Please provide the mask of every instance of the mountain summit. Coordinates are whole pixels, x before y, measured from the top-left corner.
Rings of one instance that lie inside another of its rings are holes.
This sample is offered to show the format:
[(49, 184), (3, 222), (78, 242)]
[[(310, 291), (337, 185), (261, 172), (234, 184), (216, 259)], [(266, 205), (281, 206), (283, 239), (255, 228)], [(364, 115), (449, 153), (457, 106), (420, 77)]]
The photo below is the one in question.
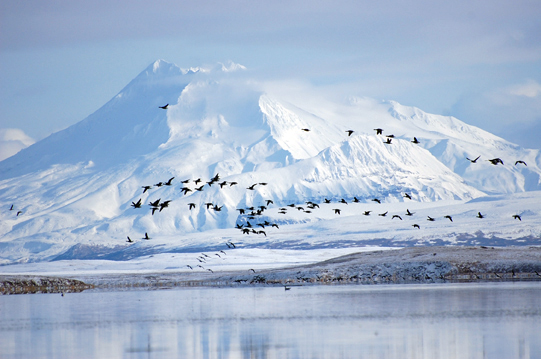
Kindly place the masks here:
[[(539, 152), (521, 148), (478, 128), (466, 124), (454, 118), (429, 114), (391, 101), (351, 98), (343, 102), (291, 100), (277, 90), (266, 90), (264, 85), (245, 78), (242, 65), (232, 63), (211, 68), (182, 69), (160, 59), (149, 66), (105, 105), (82, 121), (42, 140), (0, 163), (0, 204), (6, 208), (13, 204), (24, 215), (3, 220), (0, 229), (4, 249), (15, 258), (23, 252), (27, 259), (37, 252), (41, 258), (53, 257), (77, 244), (111, 245), (134, 230), (172, 236), (231, 227), (248, 221), (238, 210), (271, 203), (277, 208), (293, 204), (322, 203), (326, 200), (369, 203), (375, 198), (385, 203), (404, 202), (406, 193), (413, 201), (469, 200), (491, 193), (509, 193), (540, 189)], [(502, 158), (505, 165), (494, 165), (488, 161), (495, 157)], [(515, 160), (524, 160), (528, 165), (514, 166)], [(466, 160), (478, 156), (482, 157), (476, 164)]]

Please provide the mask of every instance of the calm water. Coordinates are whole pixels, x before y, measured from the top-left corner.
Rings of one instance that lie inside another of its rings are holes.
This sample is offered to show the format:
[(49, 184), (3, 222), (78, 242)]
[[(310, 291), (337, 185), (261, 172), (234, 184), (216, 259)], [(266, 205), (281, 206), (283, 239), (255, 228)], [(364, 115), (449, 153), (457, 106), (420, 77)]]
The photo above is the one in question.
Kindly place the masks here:
[(499, 284), (340, 286), (293, 287), (289, 292), (281, 288), (208, 288), (114, 292), (85, 292), (77, 294), (41, 294), (10, 296), (0, 296), (0, 358), (401, 358), (541, 358), (541, 283), (506, 283)]

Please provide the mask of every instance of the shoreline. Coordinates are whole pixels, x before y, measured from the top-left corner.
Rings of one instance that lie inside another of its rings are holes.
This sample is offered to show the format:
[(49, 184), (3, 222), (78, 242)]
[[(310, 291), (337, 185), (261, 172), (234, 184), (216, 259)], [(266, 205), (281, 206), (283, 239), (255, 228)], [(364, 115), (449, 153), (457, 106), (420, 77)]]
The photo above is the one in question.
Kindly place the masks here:
[(358, 284), (364, 285), (480, 282), (541, 281), (541, 247), (502, 247), (498, 248), (481, 246), (479, 247), (408, 247), (396, 250), (382, 250), (354, 253), (307, 265), (301, 265), (276, 269), (211, 272), (160, 272), (140, 274), (92, 274), (57, 276), (19, 275), (0, 275), (0, 294), (60, 293), (79, 292), (86, 290), (113, 290), (164, 289), (180, 287), (226, 287)]

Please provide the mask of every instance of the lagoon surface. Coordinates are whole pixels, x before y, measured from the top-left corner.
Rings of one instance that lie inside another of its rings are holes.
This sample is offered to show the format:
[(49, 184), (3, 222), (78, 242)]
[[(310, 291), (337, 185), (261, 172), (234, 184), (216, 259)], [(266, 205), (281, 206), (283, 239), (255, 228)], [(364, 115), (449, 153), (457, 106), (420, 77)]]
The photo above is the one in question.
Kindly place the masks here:
[(282, 287), (218, 288), (186, 288), (163, 290), (101, 291), (94, 290), (81, 293), (0, 296), (0, 358), (401, 358), (541, 358), (541, 282), (516, 282), (511, 283), (392, 285), (299, 286), (287, 291)]

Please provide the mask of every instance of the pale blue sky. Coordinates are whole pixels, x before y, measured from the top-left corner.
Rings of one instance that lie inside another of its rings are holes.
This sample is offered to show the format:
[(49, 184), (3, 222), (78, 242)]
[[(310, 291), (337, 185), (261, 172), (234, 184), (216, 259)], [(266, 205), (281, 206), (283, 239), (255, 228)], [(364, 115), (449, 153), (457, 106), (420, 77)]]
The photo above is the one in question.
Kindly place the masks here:
[(5, 0), (0, 3), (0, 129), (17, 128), (37, 140), (83, 119), (103, 105), (149, 64), (158, 59), (164, 59), (185, 68), (229, 61), (244, 64), (255, 78), (265, 80), (295, 79), (308, 82), (319, 87), (329, 86), (343, 93), (397, 101), (433, 113), (451, 115), (526, 147), (541, 148), (541, 30), (541, 1), (318, 1), (259, 1), (255, 0), (223, 1), (184, 1), (162, 0), (153, 1)]

